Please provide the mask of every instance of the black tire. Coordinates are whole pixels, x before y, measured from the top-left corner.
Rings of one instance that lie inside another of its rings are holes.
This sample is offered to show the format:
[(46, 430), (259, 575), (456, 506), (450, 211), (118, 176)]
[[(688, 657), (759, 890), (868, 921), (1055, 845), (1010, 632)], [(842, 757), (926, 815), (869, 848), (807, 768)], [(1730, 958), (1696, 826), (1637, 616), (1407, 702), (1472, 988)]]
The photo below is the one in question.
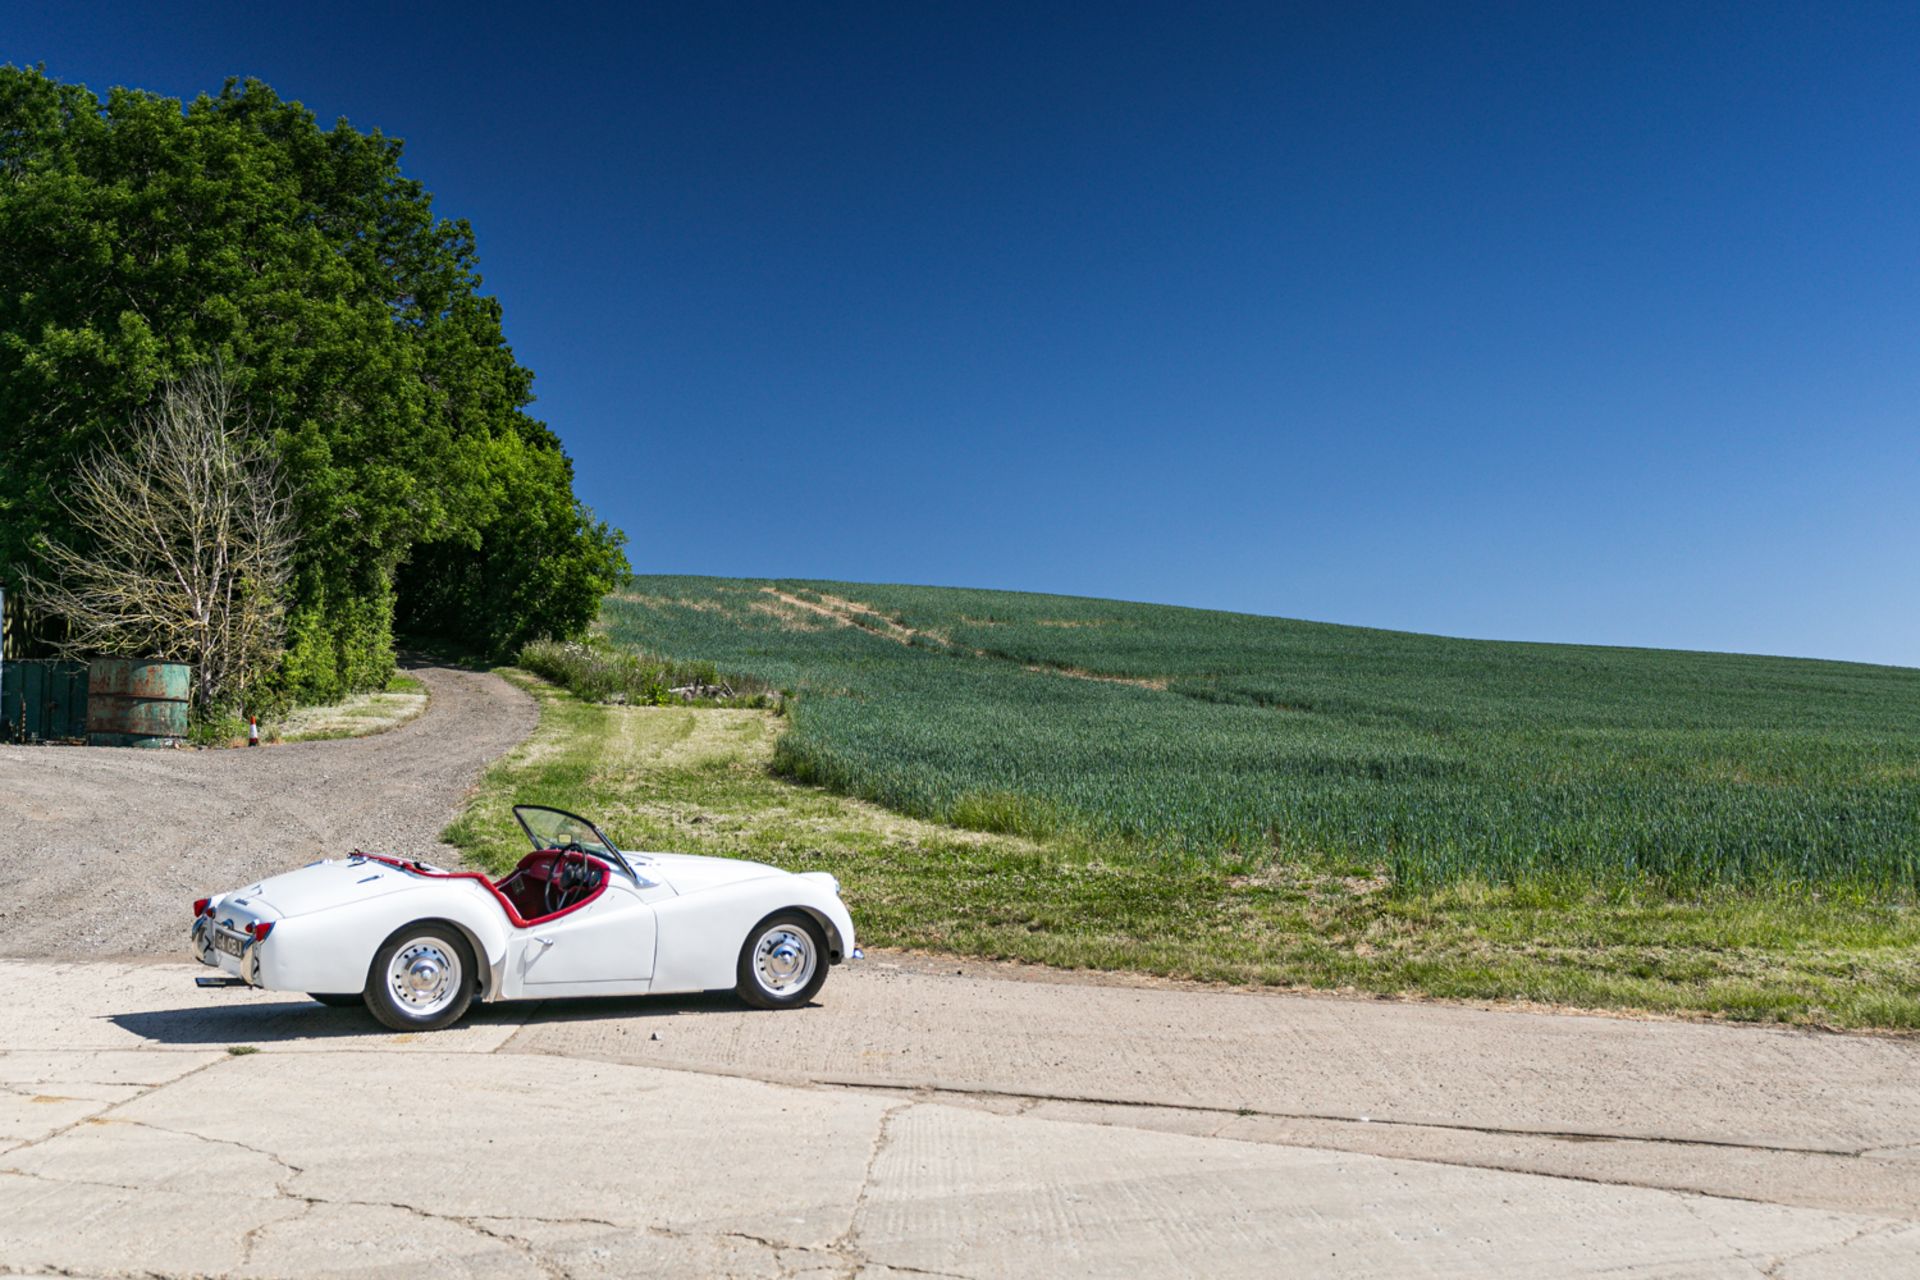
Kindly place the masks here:
[[(767, 917), (752, 929), (743, 943), (736, 969), (738, 996), (748, 1004), (761, 1009), (778, 1010), (803, 1006), (817, 994), (826, 979), (829, 961), (824, 934), (816, 919), (802, 911), (783, 911)], [(787, 982), (781, 982), (779, 969), (786, 964), (781, 951), (803, 941), (809, 950), (811, 967), (802, 978), (797, 968)], [(762, 942), (769, 943), (769, 953), (763, 967)]]
[(365, 1003), (364, 993), (360, 992), (347, 993), (325, 992), (311, 993), (307, 993), (310, 998), (324, 1005), (337, 1008), (364, 1007)]
[[(464, 936), (454, 927), (438, 923), (407, 925), (391, 935), (375, 954), (369, 972), (363, 1000), (370, 1011), (383, 1025), (398, 1031), (436, 1030), (453, 1024), (465, 1014), (471, 1002), (477, 976), (473, 956)], [(410, 1003), (390, 979), (395, 960), (405, 952), (417, 952), (419, 960), (446, 972), (444, 966), (448, 961), (458, 966), (457, 973), (447, 975), (446, 990), (436, 988), (431, 999)]]

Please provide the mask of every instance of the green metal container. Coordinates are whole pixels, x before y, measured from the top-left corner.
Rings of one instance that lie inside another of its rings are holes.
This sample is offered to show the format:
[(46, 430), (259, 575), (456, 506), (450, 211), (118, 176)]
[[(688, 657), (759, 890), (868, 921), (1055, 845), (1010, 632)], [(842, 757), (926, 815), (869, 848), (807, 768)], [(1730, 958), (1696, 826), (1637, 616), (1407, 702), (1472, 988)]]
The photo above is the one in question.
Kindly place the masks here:
[(119, 658), (93, 659), (88, 672), (87, 719), (88, 739), (92, 746), (166, 747), (187, 736), (191, 670), (188, 664)]
[(78, 738), (85, 734), (87, 726), (89, 667), (83, 662), (43, 659), (7, 660), (0, 676), (0, 740), (32, 742)]

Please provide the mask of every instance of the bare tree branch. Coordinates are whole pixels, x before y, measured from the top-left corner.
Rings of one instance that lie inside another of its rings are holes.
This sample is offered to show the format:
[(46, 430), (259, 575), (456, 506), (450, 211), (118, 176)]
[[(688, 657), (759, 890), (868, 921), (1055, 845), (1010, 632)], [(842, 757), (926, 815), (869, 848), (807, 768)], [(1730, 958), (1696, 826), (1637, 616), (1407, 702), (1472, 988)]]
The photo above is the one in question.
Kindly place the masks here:
[(278, 662), (285, 631), (285, 590), (291, 574), (294, 540), (291, 500), (271, 454), (245, 409), (237, 405), (222, 369), (202, 367), (164, 388), (157, 408), (137, 422), (123, 449), (99, 451), (79, 464), (64, 505), (89, 538), (83, 549), (48, 540), (39, 549), (46, 573), (28, 579), (38, 609), (67, 621), (70, 652), (107, 652), (191, 663), (195, 669), (195, 699), (202, 710), (219, 711), (239, 700)]

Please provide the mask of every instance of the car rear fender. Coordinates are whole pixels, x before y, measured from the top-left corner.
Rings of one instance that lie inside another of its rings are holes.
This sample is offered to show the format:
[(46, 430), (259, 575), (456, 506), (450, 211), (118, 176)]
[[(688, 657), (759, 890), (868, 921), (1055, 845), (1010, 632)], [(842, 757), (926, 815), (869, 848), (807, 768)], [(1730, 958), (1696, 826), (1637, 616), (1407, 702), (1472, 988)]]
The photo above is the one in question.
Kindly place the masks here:
[(414, 890), (280, 920), (270, 938), (260, 945), (260, 985), (271, 989), (310, 992), (357, 992), (364, 988), (375, 952), (394, 932), (410, 923), (438, 921), (457, 927), (466, 938), (479, 964), (477, 996), (485, 1000), (499, 997), (511, 929), (498, 905), (482, 887), (470, 881), (427, 882)]

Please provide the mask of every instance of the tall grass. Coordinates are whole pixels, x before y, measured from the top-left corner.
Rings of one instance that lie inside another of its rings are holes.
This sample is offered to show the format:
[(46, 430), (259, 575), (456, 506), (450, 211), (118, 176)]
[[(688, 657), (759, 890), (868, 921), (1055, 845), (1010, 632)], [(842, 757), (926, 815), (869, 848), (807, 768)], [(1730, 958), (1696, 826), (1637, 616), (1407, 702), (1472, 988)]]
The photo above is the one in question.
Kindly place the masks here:
[(669, 705), (681, 703), (756, 707), (770, 705), (778, 699), (767, 683), (748, 675), (722, 675), (711, 661), (677, 660), (633, 650), (583, 643), (538, 639), (522, 647), (517, 664), (566, 688), (588, 701), (642, 705)]

